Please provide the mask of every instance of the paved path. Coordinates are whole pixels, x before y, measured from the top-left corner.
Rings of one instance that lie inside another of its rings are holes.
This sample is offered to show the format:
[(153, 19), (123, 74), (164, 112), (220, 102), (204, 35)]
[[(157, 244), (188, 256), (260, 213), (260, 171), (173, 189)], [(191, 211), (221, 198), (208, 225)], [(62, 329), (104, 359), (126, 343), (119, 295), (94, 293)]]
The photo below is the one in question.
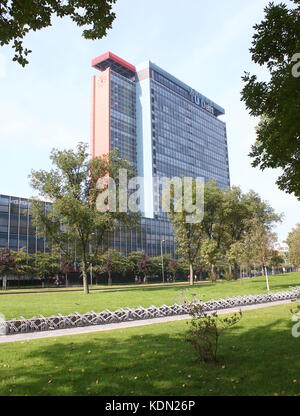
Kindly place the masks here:
[[(20, 341), (27, 341), (37, 339), (50, 338), (54, 338), (62, 336), (75, 335), (100, 332), (118, 329), (123, 329), (150, 325), (177, 321), (190, 319), (190, 315), (182, 315), (180, 316), (174, 316), (150, 319), (145, 320), (133, 321), (103, 325), (81, 327), (39, 332), (0, 336), (0, 343), (8, 343)], [(285, 304), (291, 303), (291, 300), (286, 300), (280, 301), (266, 303), (255, 305), (251, 305), (226, 309), (218, 311), (218, 314), (235, 313), (233, 312), (265, 308)]]

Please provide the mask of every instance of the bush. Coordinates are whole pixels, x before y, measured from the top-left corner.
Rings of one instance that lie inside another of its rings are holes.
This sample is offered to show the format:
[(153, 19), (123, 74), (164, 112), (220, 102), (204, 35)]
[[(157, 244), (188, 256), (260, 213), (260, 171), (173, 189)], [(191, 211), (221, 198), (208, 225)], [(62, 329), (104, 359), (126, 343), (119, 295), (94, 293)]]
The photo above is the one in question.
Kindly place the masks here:
[(197, 357), (200, 361), (205, 363), (212, 362), (217, 363), (217, 354), (220, 336), (223, 330), (227, 329), (238, 323), (242, 317), (242, 312), (236, 313), (230, 316), (221, 317), (215, 312), (212, 313), (204, 311), (202, 304), (194, 304), (191, 308), (192, 321), (188, 323), (190, 326), (187, 336), (187, 341), (192, 344), (195, 349)]

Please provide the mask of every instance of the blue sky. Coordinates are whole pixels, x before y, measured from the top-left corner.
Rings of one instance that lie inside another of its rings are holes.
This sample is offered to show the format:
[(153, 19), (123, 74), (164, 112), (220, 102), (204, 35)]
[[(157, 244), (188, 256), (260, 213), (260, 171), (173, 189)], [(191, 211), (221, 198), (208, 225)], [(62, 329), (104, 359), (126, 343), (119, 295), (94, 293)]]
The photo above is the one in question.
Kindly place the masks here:
[(263, 172), (251, 167), (251, 161), (248, 155), (251, 145), (254, 141), (256, 120), (250, 117), (240, 101), (240, 92), (242, 88), (241, 76), (245, 70), (257, 73), (263, 77), (267, 74), (252, 63), (249, 51), (254, 24), (263, 19), (263, 9), (268, 2), (264, 0), (218, 0), (211, 2), (200, 0), (118, 0), (115, 9), (117, 17), (106, 39), (88, 42), (81, 37), (81, 31), (68, 19), (54, 20), (51, 28), (28, 35), (25, 45), (34, 52), (30, 55), (30, 64), (24, 69), (11, 61), (12, 51), (9, 47), (0, 48), (0, 193), (28, 197), (34, 194), (28, 183), (28, 175), (32, 169), (49, 169), (49, 154), (52, 147), (67, 148), (75, 146), (78, 141), (90, 141), (90, 79), (94, 71), (89, 64), (92, 58), (106, 51), (110, 50), (133, 64), (138, 64), (149, 59), (225, 108), (228, 134), (231, 180), (233, 185), (240, 185), (244, 192), (253, 188), (279, 212), (283, 212), (286, 218), (276, 229), (281, 240), (285, 239), (289, 231), (300, 219), (299, 203), (295, 197), (279, 191), (275, 183), (278, 172), (270, 170)]

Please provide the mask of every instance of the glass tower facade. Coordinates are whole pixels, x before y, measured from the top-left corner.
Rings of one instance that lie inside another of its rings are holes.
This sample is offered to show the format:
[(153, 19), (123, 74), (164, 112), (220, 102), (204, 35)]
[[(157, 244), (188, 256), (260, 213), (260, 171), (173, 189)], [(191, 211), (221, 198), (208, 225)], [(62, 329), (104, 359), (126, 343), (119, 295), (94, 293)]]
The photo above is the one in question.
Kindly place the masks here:
[(143, 216), (140, 231), (117, 229), (113, 235), (108, 236), (106, 244), (125, 253), (143, 249), (150, 255), (159, 255), (163, 241), (164, 251), (173, 255), (175, 251), (172, 228), (166, 214), (156, 211), (160, 201), (159, 189), (155, 189), (155, 177), (168, 178), (185, 176), (190, 177), (200, 177), (206, 180), (214, 180), (221, 188), (226, 189), (230, 184), (226, 129), (226, 124), (218, 118), (225, 113), (224, 109), (162, 69), (150, 61), (136, 67), (110, 52), (106, 53), (92, 60), (92, 66), (98, 71), (92, 81), (92, 128), (91, 147), (93, 156), (99, 156), (110, 151), (114, 148), (118, 148), (121, 156), (133, 163), (139, 176), (143, 178), (144, 192), (141, 210)]

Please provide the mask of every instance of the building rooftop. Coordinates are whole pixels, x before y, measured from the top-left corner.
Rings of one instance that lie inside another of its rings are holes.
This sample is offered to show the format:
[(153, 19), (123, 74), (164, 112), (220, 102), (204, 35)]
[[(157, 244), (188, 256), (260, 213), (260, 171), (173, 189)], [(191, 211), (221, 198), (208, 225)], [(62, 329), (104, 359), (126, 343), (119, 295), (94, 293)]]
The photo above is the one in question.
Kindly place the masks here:
[(92, 60), (92, 67), (98, 70), (103, 71), (109, 67), (114, 71), (127, 78), (131, 78), (135, 76), (136, 71), (135, 66), (131, 64), (109, 51), (97, 57)]

